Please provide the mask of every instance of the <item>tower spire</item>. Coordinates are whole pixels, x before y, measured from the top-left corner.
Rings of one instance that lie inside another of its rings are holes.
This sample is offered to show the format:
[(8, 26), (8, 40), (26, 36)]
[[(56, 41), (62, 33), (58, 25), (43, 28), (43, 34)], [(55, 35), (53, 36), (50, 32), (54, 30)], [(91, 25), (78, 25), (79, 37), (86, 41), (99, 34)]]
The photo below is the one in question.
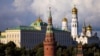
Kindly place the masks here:
[(76, 7), (75, 3), (74, 6), (75, 7)]
[(83, 27), (86, 27), (86, 24), (84, 19), (84, 22)]
[(52, 18), (51, 11), (51, 7), (49, 7), (49, 17)]
[(56, 56), (55, 53), (55, 48), (56, 42), (54, 36), (52, 24), (52, 18), (51, 11), (51, 7), (49, 7), (49, 11), (50, 9), (49, 14), (48, 23), (46, 32), (46, 36), (44, 42), (43, 41), (44, 47), (44, 56)]
[(82, 29), (82, 33), (85, 37), (86, 35), (86, 28), (85, 19), (83, 25)]
[(51, 11), (51, 7), (49, 7), (49, 13), (48, 24), (51, 25), (52, 25), (52, 18)]

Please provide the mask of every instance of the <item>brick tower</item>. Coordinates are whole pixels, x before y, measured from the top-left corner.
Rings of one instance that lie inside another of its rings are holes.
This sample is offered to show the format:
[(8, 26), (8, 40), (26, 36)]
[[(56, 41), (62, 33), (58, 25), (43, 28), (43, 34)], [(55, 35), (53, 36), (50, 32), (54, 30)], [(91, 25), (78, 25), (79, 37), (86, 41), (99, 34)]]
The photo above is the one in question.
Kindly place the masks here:
[(82, 43), (80, 42), (77, 47), (77, 52), (76, 56), (83, 56), (83, 52)]
[[(54, 36), (52, 24), (52, 21), (51, 10), (50, 11), (49, 13), (51, 14), (49, 14), (48, 23), (46, 34), (45, 40), (43, 41), (44, 47), (44, 56), (55, 56), (55, 48), (56, 42)], [(50, 9), (51, 9), (52, 8), (48, 8)]]

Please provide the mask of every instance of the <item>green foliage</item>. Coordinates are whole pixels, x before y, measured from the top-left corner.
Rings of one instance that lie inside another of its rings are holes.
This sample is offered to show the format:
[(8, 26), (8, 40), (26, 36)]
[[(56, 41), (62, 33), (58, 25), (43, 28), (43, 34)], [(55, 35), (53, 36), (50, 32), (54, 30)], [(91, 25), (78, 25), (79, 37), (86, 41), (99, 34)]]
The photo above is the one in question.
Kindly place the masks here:
[(7, 47), (15, 48), (16, 46), (17, 45), (13, 42), (11, 41), (7, 43), (6, 46)]
[(43, 47), (43, 43), (41, 43), (37, 45), (33, 48), (34, 52), (37, 52), (39, 48)]
[[(100, 48), (98, 44), (92, 43), (94, 44), (88, 45), (87, 44), (83, 46), (83, 51), (84, 49), (83, 53), (84, 51), (84, 56), (95, 56), (97, 53), (100, 53)], [(100, 56), (99, 54), (98, 55)]]
[(36, 54), (36, 56), (44, 56), (43, 51), (43, 47), (42, 47), (40, 48), (39, 48)]
[[(20, 48), (16, 47), (16, 45), (12, 42), (8, 42), (10, 43), (4, 44), (0, 43), (0, 56), (43, 56), (44, 55), (43, 51), (44, 53), (43, 48), (43, 43), (39, 43), (41, 44), (35, 46), (33, 49), (27, 50), (25, 49), (27, 48), (22, 47), (24, 48)], [(76, 56), (77, 52), (77, 47), (76, 46), (72, 46), (66, 47), (67, 46), (56, 45), (56, 56)], [(85, 44), (84, 46), (83, 44), (83, 52), (84, 56), (100, 56), (100, 48), (97, 44), (93, 44), (89, 45)]]
[(0, 43), (0, 56), (5, 56), (5, 51), (4, 53), (5, 48), (6, 48), (4, 44)]
[(62, 54), (62, 48), (58, 48), (56, 54), (57, 56), (61, 56)]

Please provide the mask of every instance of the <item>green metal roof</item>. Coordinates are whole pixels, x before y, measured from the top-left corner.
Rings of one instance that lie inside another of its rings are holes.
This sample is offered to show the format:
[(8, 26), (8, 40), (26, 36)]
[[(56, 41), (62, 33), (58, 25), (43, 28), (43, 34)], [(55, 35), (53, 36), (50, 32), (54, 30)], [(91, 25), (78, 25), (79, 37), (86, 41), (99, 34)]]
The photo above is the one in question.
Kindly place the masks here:
[(8, 28), (8, 30), (37, 30), (33, 28), (35, 27), (27, 26), (17, 26), (19, 27), (12, 28)]

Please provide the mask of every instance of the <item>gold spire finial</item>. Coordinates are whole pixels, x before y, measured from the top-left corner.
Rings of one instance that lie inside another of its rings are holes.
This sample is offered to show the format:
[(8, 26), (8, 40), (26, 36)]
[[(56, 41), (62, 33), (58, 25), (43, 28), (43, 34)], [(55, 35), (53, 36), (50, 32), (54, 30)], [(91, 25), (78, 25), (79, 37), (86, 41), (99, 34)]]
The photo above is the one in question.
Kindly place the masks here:
[(38, 22), (42, 22), (42, 18), (41, 20), (40, 15), (36, 21)]
[(73, 10), (72, 8), (72, 13), (75, 14), (77, 14), (77, 9), (75, 4)]

